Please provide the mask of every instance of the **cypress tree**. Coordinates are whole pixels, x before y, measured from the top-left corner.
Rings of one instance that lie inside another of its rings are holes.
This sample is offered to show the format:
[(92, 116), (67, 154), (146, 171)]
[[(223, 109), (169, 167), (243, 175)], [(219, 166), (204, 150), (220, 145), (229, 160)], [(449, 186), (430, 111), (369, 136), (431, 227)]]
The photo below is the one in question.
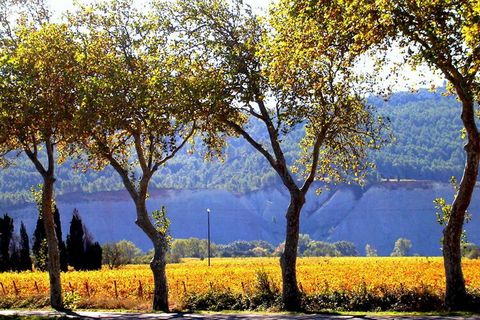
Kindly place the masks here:
[(70, 230), (66, 243), (68, 254), (68, 264), (72, 266), (76, 270), (83, 270), (84, 268), (85, 247), (84, 242), (84, 229), (83, 224), (81, 218), (77, 209), (74, 209), (72, 219), (70, 225)]
[(10, 266), (9, 270), (14, 271), (21, 271), (20, 268), (20, 254), (19, 241), (18, 236), (14, 235), (13, 235), (11, 241), (10, 240), (9, 253), (10, 257), (9, 260), (10, 262)]
[(60, 216), (59, 211), (57, 206), (55, 204), (54, 213), (55, 231), (59, 247), (60, 259), (60, 267), (62, 271), (67, 271), (68, 269), (68, 262), (67, 251), (65, 243), (62, 238), (62, 234)]
[(100, 270), (102, 266), (102, 249), (99, 243), (97, 242), (96, 242), (87, 246), (85, 253), (85, 264), (84, 266), (85, 270)]
[(21, 222), (20, 233), (20, 240), (19, 257), (18, 270), (21, 271), (31, 270), (32, 268), (32, 261), (30, 255), (30, 250), (29, 239), (25, 226), (23, 222)]
[(5, 214), (3, 218), (0, 218), (0, 272), (7, 271), (11, 269), (11, 263), (10, 248), (11, 242), (13, 235), (13, 219), (6, 214)]
[(84, 224), (77, 209), (75, 208), (70, 225), (70, 232), (67, 239), (68, 263), (77, 270), (96, 270), (101, 269), (102, 261), (102, 248), (98, 242), (94, 242), (92, 236)]
[(32, 250), (34, 261), (35, 268), (42, 271), (46, 271), (48, 266), (48, 249), (46, 239), (46, 235), (43, 221), (42, 216), (40, 211), (39, 214), (33, 236), (33, 241)]

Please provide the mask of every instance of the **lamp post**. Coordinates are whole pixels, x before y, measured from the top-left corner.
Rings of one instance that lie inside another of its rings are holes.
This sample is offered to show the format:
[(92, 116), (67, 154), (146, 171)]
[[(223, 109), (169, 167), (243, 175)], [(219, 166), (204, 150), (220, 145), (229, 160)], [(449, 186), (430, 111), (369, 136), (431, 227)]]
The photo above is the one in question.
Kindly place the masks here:
[(209, 267), (211, 263), (210, 262), (211, 253), (210, 244), (210, 210), (211, 209), (207, 208), (207, 223), (208, 237), (207, 236), (208, 245), (207, 249), (208, 255), (208, 265)]

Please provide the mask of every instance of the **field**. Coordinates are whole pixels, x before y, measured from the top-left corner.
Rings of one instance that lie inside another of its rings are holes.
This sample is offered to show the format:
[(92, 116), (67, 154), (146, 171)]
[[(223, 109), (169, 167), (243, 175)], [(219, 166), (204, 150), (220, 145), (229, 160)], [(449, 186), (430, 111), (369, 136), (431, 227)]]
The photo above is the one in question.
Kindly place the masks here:
[[(364, 299), (400, 295), (414, 295), (413, 299), (442, 299), (444, 292), (444, 276), (442, 259), (422, 257), (408, 258), (300, 258), (298, 262), (298, 279), (300, 288), (307, 296), (334, 299), (351, 299), (360, 295)], [(168, 265), (167, 272), (169, 284), (169, 301), (173, 309), (181, 310), (191, 307), (193, 296), (197, 299), (206, 295), (225, 293), (230, 297), (251, 297), (259, 294), (258, 290), (264, 290), (259, 283), (259, 273), (267, 276), (273, 294), (278, 294), (278, 290), (281, 286), (278, 258), (214, 258), (212, 262), (212, 266), (208, 268), (206, 260), (187, 259), (182, 263)], [(153, 283), (150, 270), (147, 265), (129, 265), (116, 270), (103, 269), (99, 271), (78, 272), (74, 271), (61, 274), (67, 304), (73, 307), (92, 308), (121, 308), (147, 310), (150, 306)], [(48, 289), (48, 277), (46, 273), (38, 272), (26, 272), (22, 273), (0, 273), (0, 307), (38, 306), (47, 305)], [(480, 260), (470, 260), (466, 259), (463, 264), (467, 287), (470, 292), (477, 293), (480, 288)]]

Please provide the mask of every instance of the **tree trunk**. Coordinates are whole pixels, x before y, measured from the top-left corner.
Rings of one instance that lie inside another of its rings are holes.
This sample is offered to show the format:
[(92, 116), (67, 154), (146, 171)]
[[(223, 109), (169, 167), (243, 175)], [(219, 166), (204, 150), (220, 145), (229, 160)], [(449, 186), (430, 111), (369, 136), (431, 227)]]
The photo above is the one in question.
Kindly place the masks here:
[(466, 161), (463, 176), (457, 193), (452, 205), (449, 219), (443, 231), (443, 247), (444, 265), (446, 277), (446, 288), (445, 305), (448, 310), (462, 310), (466, 305), (466, 299), (467, 297), (464, 278), (461, 263), (461, 240), (466, 212), (470, 204), (472, 196), (477, 180), (480, 155), (480, 138), (477, 126), (475, 120), (475, 111), (473, 98), (470, 92), (464, 88), (467, 87), (463, 80), (453, 82), (456, 89), (457, 94), (462, 103), (462, 111), (461, 118), (467, 134), (468, 141), (464, 148), (466, 152)]
[(465, 307), (466, 295), (465, 283), (461, 265), (461, 239), (466, 211), (470, 203), (477, 179), (479, 160), (478, 146), (469, 142), (465, 148), (467, 152), (467, 158), (463, 176), (458, 192), (452, 206), (450, 217), (444, 231), (443, 248), (444, 264), (446, 276), (446, 291), (445, 304), (448, 310), (459, 310)]
[(51, 177), (44, 177), (44, 182), (42, 192), (42, 212), (48, 248), (48, 266), (50, 285), (50, 303), (53, 308), (59, 310), (63, 309), (63, 302), (60, 272), (60, 259), (59, 248), (55, 230), (55, 225), (53, 211), (53, 186), (55, 179)]
[(150, 265), (154, 278), (154, 286), (153, 309), (156, 310), (161, 310), (167, 312), (169, 311), (168, 304), (168, 287), (166, 275), (166, 252), (165, 245), (161, 243), (154, 244), (154, 256), (151, 261)]
[(288, 311), (298, 311), (301, 307), (300, 293), (298, 288), (296, 276), (296, 269), (297, 251), (299, 235), (300, 215), (301, 210), (305, 202), (305, 198), (303, 194), (291, 194), (290, 204), (287, 211), (286, 218), (287, 222), (286, 229), (286, 235), (285, 248), (280, 260), (282, 275), (283, 290), (282, 291), (282, 300), (284, 305), (284, 309)]
[(145, 198), (139, 197), (136, 202), (137, 218), (136, 223), (144, 232), (149, 238), (151, 240), (154, 247), (154, 255), (150, 263), (150, 266), (153, 274), (154, 280), (153, 310), (157, 310), (167, 312), (169, 311), (168, 300), (168, 287), (166, 273), (166, 255), (168, 248), (166, 236), (159, 232), (158, 232), (150, 220), (146, 206)]

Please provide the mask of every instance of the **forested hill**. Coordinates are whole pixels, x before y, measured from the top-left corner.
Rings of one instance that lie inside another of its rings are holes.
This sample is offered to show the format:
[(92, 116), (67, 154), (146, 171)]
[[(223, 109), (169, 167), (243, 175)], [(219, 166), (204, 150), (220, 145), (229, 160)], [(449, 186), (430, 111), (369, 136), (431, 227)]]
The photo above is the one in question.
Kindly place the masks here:
[(439, 93), (433, 93), (423, 90), (415, 93), (397, 93), (387, 102), (376, 100), (372, 102), (378, 106), (379, 111), (389, 117), (395, 138), (394, 142), (373, 155), (379, 173), (385, 177), (408, 179), (423, 179), (448, 182), (451, 176), (458, 176), (462, 174), (465, 160), (462, 137), (460, 113), (462, 108), (453, 96), (446, 97)]
[[(378, 107), (379, 111), (390, 119), (396, 141), (382, 150), (371, 155), (377, 165), (377, 172), (371, 174), (372, 179), (378, 178), (425, 179), (440, 181), (447, 181), (453, 175), (461, 175), (464, 161), (461, 136), (460, 108), (454, 97), (445, 97), (440, 94), (422, 90), (416, 93), (395, 93), (387, 103), (380, 99), (372, 99), (372, 103)], [(226, 160), (223, 164), (218, 161), (206, 162), (198, 155), (190, 155), (185, 149), (153, 178), (152, 188), (165, 188), (184, 189), (209, 188), (224, 189), (241, 193), (255, 190), (276, 182), (274, 174), (262, 157), (257, 154), (247, 143), (239, 139), (230, 139), (226, 154)], [(100, 191), (120, 190), (124, 188), (113, 169), (108, 168), (101, 172), (80, 173), (72, 169), (72, 162), (67, 162), (58, 168), (57, 177), (57, 194), (80, 191), (90, 193)], [(15, 204), (30, 198), (30, 187), (40, 183), (39, 176), (25, 156), (20, 156), (11, 167), (0, 171), (0, 203), (4, 206)], [(295, 132), (289, 141), (283, 141), (289, 149), (288, 154), (294, 154), (296, 149), (294, 141), (301, 136), (301, 132)], [(261, 135), (261, 127), (253, 127), (257, 135)]]

